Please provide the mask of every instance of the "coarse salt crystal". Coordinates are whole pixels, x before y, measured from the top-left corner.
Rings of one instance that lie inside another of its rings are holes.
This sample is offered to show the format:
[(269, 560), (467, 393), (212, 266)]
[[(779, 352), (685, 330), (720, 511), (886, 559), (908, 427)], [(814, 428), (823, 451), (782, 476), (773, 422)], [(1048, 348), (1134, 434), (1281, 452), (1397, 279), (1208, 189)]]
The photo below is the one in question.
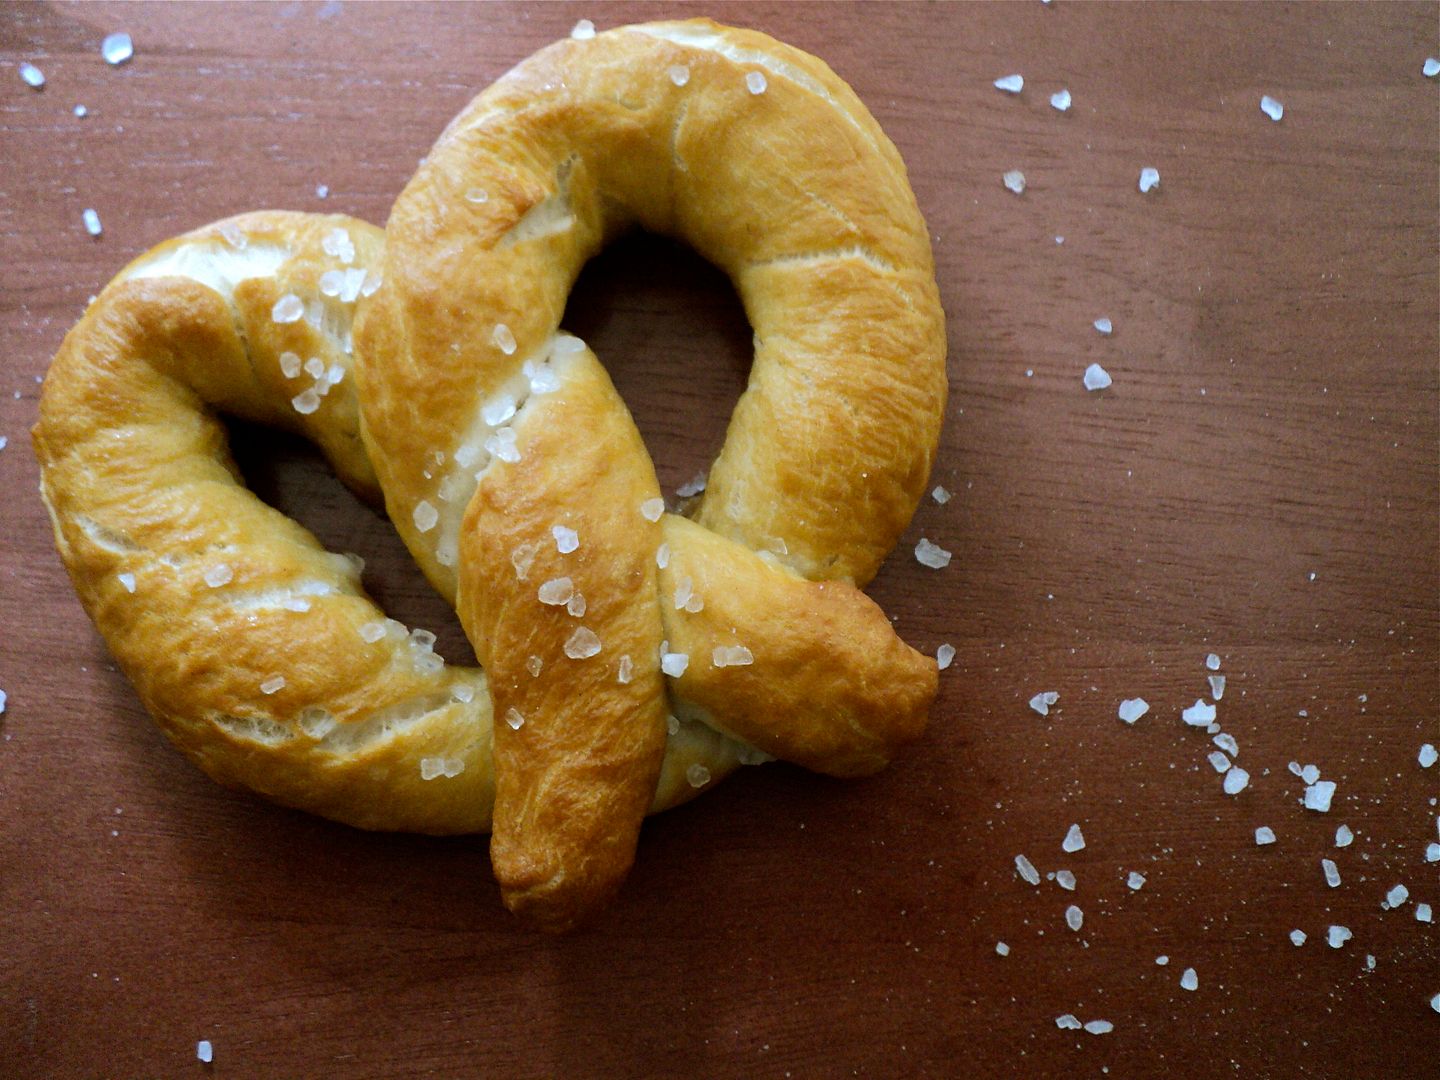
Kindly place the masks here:
[(740, 645), (728, 647), (716, 647), (712, 652), (712, 665), (717, 668), (753, 665), (753, 655), (747, 647)]
[(1394, 909), (1405, 903), (1409, 896), (1408, 888), (1403, 884), (1397, 884), (1387, 892), (1384, 903), (1385, 908), (1390, 909)]
[(1440, 74), (1440, 59), (1431, 57), (1425, 60), (1422, 66), (1422, 72), (1425, 77), (1432, 78)]
[(342, 227), (336, 227), (322, 239), (322, 250), (333, 257), (337, 258), (345, 265), (350, 265), (354, 261), (355, 251), (353, 241), (348, 231)]
[(476, 187), (471, 187), (465, 192), (464, 197), (466, 201), (476, 205), (488, 202), (488, 192), (482, 188)]
[(1334, 861), (1330, 859), (1326, 858), (1321, 860), (1322, 870), (1326, 881), (1329, 887), (1333, 888), (1339, 886), (1341, 882), (1341, 877)]
[(1081, 1022), (1072, 1014), (1064, 1014), (1056, 1018), (1055, 1022), (1057, 1027), (1063, 1030), (1080, 1030), (1082, 1026)]
[(1290, 932), (1289, 937), (1293, 945), (1297, 947), (1302, 946), (1307, 939), (1307, 935), (1302, 931), (1298, 929), (1294, 929)]
[(535, 544), (523, 543), (511, 551), (510, 557), (516, 572), (517, 579), (522, 581), (527, 580), (529, 571), (534, 561), (537, 549)]
[(418, 531), (422, 533), (430, 532), (436, 525), (439, 517), (438, 510), (426, 500), (421, 500), (414, 508), (412, 515), (414, 524)]
[(1087, 391), (1095, 391), (1107, 389), (1112, 385), (1113, 380), (1107, 371), (1097, 363), (1092, 363), (1085, 370), (1082, 380)]
[(708, 477), (706, 471), (700, 471), (688, 481), (676, 489), (677, 497), (688, 498), (703, 492), (707, 487)]
[(1304, 805), (1306, 809), (1322, 812), (1329, 812), (1336, 785), (1334, 781), (1319, 781), (1306, 787), (1304, 795)]
[(386, 633), (385, 623), (381, 621), (372, 621), (364, 624), (359, 628), (359, 636), (367, 643), (375, 643), (382, 639)]
[(275, 675), (263, 681), (259, 687), (262, 693), (266, 695), (273, 695), (286, 685), (286, 681), (284, 677), (280, 675)]
[(77, 118), (83, 118), (88, 115), (88, 108), (83, 104), (78, 104), (74, 106), (73, 113)]
[(948, 502), (952, 498), (951, 493), (942, 486), (937, 485), (931, 492), (932, 497), (936, 503), (942, 505)]
[(302, 361), (298, 354), (291, 351), (285, 351), (279, 355), (279, 365), (283, 374), (288, 378), (298, 377), (302, 370)]
[(1194, 968), (1187, 968), (1182, 974), (1180, 981), (1180, 986), (1187, 991), (1195, 991), (1198, 987), (1198, 976)]
[(1023, 90), (1024, 80), (1022, 74), (1013, 74), (996, 79), (993, 84), (996, 89), (1013, 94), (1018, 94)]
[(1221, 659), (1218, 654), (1212, 652), (1207, 655), (1205, 662), (1206, 668), (1211, 671), (1218, 671), (1221, 665)]
[(1073, 931), (1079, 931), (1083, 925), (1083, 911), (1077, 906), (1072, 904), (1067, 907), (1065, 913), (1065, 920), (1068, 927)]
[(943, 643), (937, 648), (936, 655), (937, 665), (940, 670), (944, 670), (950, 666), (954, 658), (956, 651), (953, 646), (947, 643)]
[(1038, 885), (1040, 881), (1040, 876), (1037, 870), (1026, 856), (1022, 854), (1015, 857), (1015, 865), (1021, 877), (1028, 883), (1032, 885)]
[(1210, 674), (1207, 678), (1211, 691), (1211, 696), (1213, 700), (1218, 701), (1223, 698), (1226, 682), (1226, 676), (1217, 674)]
[(1062, 842), (1062, 849), (1069, 854), (1085, 849), (1086, 843), (1079, 824), (1072, 824), (1066, 834)]
[(325, 369), (324, 362), (318, 357), (312, 357), (304, 363), (303, 371), (313, 378), (317, 378), (324, 373)]
[(1416, 904), (1415, 913), (1415, 917), (1417, 921), (1428, 923), (1432, 922), (1432, 910), (1430, 904), (1421, 902)]
[(513, 333), (505, 323), (499, 323), (494, 328), (492, 334), (493, 343), (507, 355), (513, 355), (517, 348), (517, 342)]
[(1276, 835), (1270, 827), (1266, 826), (1260, 826), (1255, 831), (1255, 843), (1260, 846), (1272, 844), (1276, 842)]
[(688, 66), (682, 65), (671, 65), (668, 69), (668, 75), (672, 83), (678, 87), (682, 87), (687, 84), (690, 78), (690, 70)]
[(686, 777), (688, 782), (692, 787), (699, 788), (703, 787), (710, 781), (711, 775), (707, 767), (699, 763), (693, 763), (686, 769)]
[(578, 627), (565, 643), (563, 648), (567, 657), (578, 660), (588, 658), (600, 652), (602, 647), (600, 639), (594, 632), (585, 627)]
[(1009, 955), (1010, 951), (1010, 946), (1003, 941), (998, 941), (995, 946), (995, 950), (997, 954), (1003, 957)]
[(302, 300), (293, 293), (287, 293), (278, 299), (272, 308), (272, 318), (274, 322), (281, 324), (288, 324), (297, 322), (305, 315), (305, 306)]
[(556, 545), (557, 551), (562, 554), (567, 554), (575, 551), (579, 547), (578, 533), (574, 530), (562, 525), (556, 525), (551, 528), (551, 533)]
[(1063, 88), (1050, 96), (1050, 103), (1053, 109), (1063, 112), (1068, 111), (1072, 103), (1072, 95), (1068, 89)]
[(213, 1048), (210, 1040), (198, 1040), (196, 1050), (197, 1059), (203, 1063), (210, 1063), (213, 1059)]
[(1026, 178), (1022, 171), (1016, 169), (1007, 171), (1002, 176), (1002, 182), (1005, 188), (1018, 195), (1022, 194), (1026, 189)]
[(481, 416), (484, 423), (491, 427), (499, 427), (516, 414), (516, 400), (511, 394), (501, 394), (481, 408)]
[(102, 41), (101, 50), (102, 56), (107, 63), (113, 66), (118, 66), (130, 60), (133, 55), (133, 43), (129, 33), (118, 32), (107, 35)]
[(1133, 724), (1147, 712), (1149, 708), (1148, 704), (1143, 698), (1123, 699), (1119, 706), (1118, 715), (1119, 719), (1128, 724)]
[(565, 605), (574, 595), (573, 581), (570, 577), (566, 576), (547, 581), (540, 586), (537, 594), (540, 602), (547, 605), (556, 606)]
[(532, 655), (526, 659), (526, 669), (533, 678), (538, 678), (543, 668), (543, 659), (537, 655)]
[(513, 730), (518, 730), (525, 724), (525, 717), (519, 710), (513, 707), (509, 707), (505, 714), (505, 720), (508, 726)]
[(1250, 776), (1248, 772), (1239, 766), (1234, 766), (1224, 775), (1223, 788), (1226, 795), (1235, 795), (1244, 790), (1249, 784)]
[(224, 563), (218, 563), (206, 569), (203, 576), (206, 585), (212, 588), (218, 588), (230, 582), (233, 577), (233, 572), (230, 566)]
[(1160, 184), (1160, 175), (1158, 171), (1152, 167), (1146, 167), (1141, 170), (1139, 181), (1139, 190), (1143, 193), (1147, 193)]
[(1354, 936), (1347, 927), (1340, 925), (1332, 925), (1328, 928), (1327, 941), (1331, 948), (1338, 949)]
[(136, 579), (133, 573), (124, 572), (117, 575), (118, 581), (128, 592), (134, 594), (136, 587)]
[(1319, 768), (1312, 764), (1307, 764), (1301, 770), (1299, 774), (1306, 785), (1314, 785), (1319, 779), (1321, 774)]
[(633, 672), (633, 663), (629, 654), (624, 654), (619, 659), (617, 669), (617, 682), (623, 685), (631, 683)]
[(1349, 826), (1342, 824), (1337, 828), (1335, 836), (1335, 847), (1342, 848), (1350, 846), (1353, 841), (1354, 837), (1353, 833)]
[(1029, 700), (1028, 704), (1031, 709), (1042, 716), (1047, 716), (1050, 707), (1058, 702), (1059, 692), (1051, 691), (1037, 693)]
[(1215, 721), (1216, 709), (1214, 705), (1208, 704), (1198, 698), (1194, 705), (1182, 711), (1182, 719), (1185, 724), (1192, 726), (1207, 726)]
[(672, 678), (677, 678), (683, 675), (688, 668), (689, 660), (689, 654), (669, 652), (664, 652), (661, 657), (661, 669), (664, 674)]
[(34, 63), (22, 62), (18, 68), (21, 79), (30, 87), (37, 90), (41, 89), (45, 84), (45, 77), (42, 71)]
[(1238, 756), (1239, 749), (1238, 744), (1232, 735), (1225, 733), (1219, 733), (1213, 737), (1212, 742), (1226, 752), (1233, 758)]
[(923, 565), (933, 569), (940, 569), (949, 565), (952, 557), (952, 553), (934, 544), (927, 539), (922, 537), (915, 547), (915, 558)]
[(664, 499), (660, 497), (655, 497), (641, 502), (640, 511), (645, 519), (652, 522), (658, 522), (665, 509)]
[(1440, 843), (1431, 842), (1427, 845), (1425, 853), (1425, 861), (1428, 863), (1440, 862)]
[(1208, 759), (1214, 769), (1219, 773), (1224, 773), (1231, 768), (1231, 763), (1224, 753), (1217, 751), (1213, 751), (1208, 755)]
[(591, 20), (582, 18), (575, 24), (570, 33), (570, 38), (577, 40), (589, 40), (594, 38), (596, 31), (594, 24)]
[(670, 549), (668, 543), (661, 543), (656, 550), (655, 558), (656, 564), (659, 569), (664, 569), (668, 567), (670, 560)]
[(1146, 881), (1145, 876), (1137, 872), (1131, 871), (1127, 877), (1127, 886), (1132, 890), (1137, 891), (1141, 889)]
[(579, 618), (584, 615), (587, 609), (587, 603), (583, 594), (577, 591), (565, 605), (567, 612), (573, 617)]
[(1263, 95), (1260, 101), (1260, 109), (1273, 121), (1277, 122), (1282, 119), (1284, 112), (1284, 107), (1281, 102), (1268, 95)]
[(1095, 330), (1104, 335), (1110, 335), (1113, 330), (1113, 325), (1111, 319), (1102, 317), (1095, 320), (1093, 324)]
[(762, 72), (756, 71), (751, 71), (746, 74), (745, 81), (747, 89), (751, 95), (759, 95), (764, 93), (767, 87), (767, 81), (765, 76)]
[(1063, 889), (1069, 891), (1073, 891), (1076, 886), (1076, 877), (1072, 871), (1062, 869), (1056, 872), (1054, 876), (1057, 885)]
[(103, 230), (101, 222), (97, 212), (94, 209), (88, 208), (82, 212), (82, 218), (84, 226), (88, 234), (92, 236), (98, 236), (102, 234)]
[(1166, 955), (1161, 955), (1156, 957), (1155, 962), (1157, 966), (1167, 966), (1169, 962), (1169, 957)]
[(1440, 757), (1440, 753), (1433, 744), (1426, 743), (1421, 746), (1418, 756), (1418, 762), (1422, 768), (1429, 768), (1435, 764)]
[(1107, 1020), (1091, 1020), (1084, 1024), (1084, 1029), (1087, 1033), (1098, 1035), (1109, 1033), (1113, 1031), (1113, 1023)]

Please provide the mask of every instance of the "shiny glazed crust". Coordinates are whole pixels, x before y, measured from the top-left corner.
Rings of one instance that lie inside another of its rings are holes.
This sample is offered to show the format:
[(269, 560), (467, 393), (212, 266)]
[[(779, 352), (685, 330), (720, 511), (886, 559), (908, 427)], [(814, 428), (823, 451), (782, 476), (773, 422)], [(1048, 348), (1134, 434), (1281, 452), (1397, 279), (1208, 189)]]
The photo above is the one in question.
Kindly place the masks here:
[[(507, 905), (541, 927), (565, 930), (593, 912), (624, 880), (644, 814), (682, 801), (743, 763), (779, 757), (843, 777), (873, 772), (923, 729), (937, 668), (896, 638), (884, 614), (860, 592), (905, 527), (925, 486), (945, 401), (944, 331), (926, 232), (897, 153), (851, 90), (820, 61), (762, 35), (697, 20), (625, 28), (544, 49), (505, 75), (454, 120), (398, 201), (384, 233), (355, 219), (263, 212), (219, 223), (155, 248), (115, 278), (67, 337), (47, 379), (34, 440), (59, 548), (83, 602), (149, 709), (179, 748), (219, 780), (361, 827), (447, 833), (493, 829), (492, 856)], [(611, 235), (635, 225), (680, 236), (732, 276), (757, 336), (756, 362), (703, 497), (683, 514), (658, 514), (660, 492), (638, 432), (595, 355), (558, 325), (575, 274)], [(447, 666), (364, 596), (356, 567), (245, 491), (227, 453), (217, 410), (296, 430), (318, 443), (347, 484), (384, 503), (418, 563), (458, 612), (484, 670)], [(540, 586), (564, 580), (570, 604), (541, 602)], [(288, 293), (305, 309), (294, 322), (276, 321)], [(290, 371), (314, 356), (323, 376)]]

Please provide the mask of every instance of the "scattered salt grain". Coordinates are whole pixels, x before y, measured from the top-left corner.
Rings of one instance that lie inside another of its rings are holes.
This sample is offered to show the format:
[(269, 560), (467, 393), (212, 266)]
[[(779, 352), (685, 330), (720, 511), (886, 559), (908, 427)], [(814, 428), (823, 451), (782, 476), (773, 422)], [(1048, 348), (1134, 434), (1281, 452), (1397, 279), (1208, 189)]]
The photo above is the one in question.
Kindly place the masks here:
[(1138, 891), (1143, 887), (1147, 879), (1140, 873), (1132, 871), (1128, 874), (1127, 881), (1127, 885), (1131, 890)]
[(1417, 904), (1415, 910), (1415, 917), (1417, 921), (1428, 923), (1432, 922), (1432, 910), (1430, 904), (1421, 902)]
[(1084, 1023), (1084, 1030), (1088, 1033), (1096, 1035), (1106, 1034), (1113, 1031), (1113, 1023), (1107, 1020), (1094, 1020)]
[(102, 234), (103, 228), (97, 212), (91, 208), (86, 208), (82, 214), (82, 218), (85, 229), (90, 236), (98, 236)]
[(1215, 674), (1207, 676), (1210, 687), (1212, 700), (1218, 701), (1223, 698), (1226, 682), (1226, 676)]
[(583, 616), (587, 609), (587, 603), (583, 594), (577, 591), (565, 605), (567, 612), (573, 617), (578, 618)]
[(1321, 860), (1322, 870), (1328, 886), (1332, 888), (1340, 886), (1341, 881), (1341, 877), (1334, 861), (1330, 859), (1326, 858)]
[(533, 678), (538, 678), (543, 668), (543, 659), (537, 655), (532, 655), (526, 659), (526, 669)]
[(1431, 57), (1425, 60), (1422, 66), (1422, 72), (1425, 77), (1432, 78), (1440, 74), (1440, 59)]
[(1169, 962), (1169, 957), (1166, 955), (1161, 955), (1156, 957), (1155, 962), (1157, 966), (1167, 966)]
[(765, 76), (762, 72), (756, 71), (751, 71), (746, 74), (745, 81), (747, 89), (751, 95), (759, 95), (764, 93), (767, 87), (767, 81)]
[(1198, 976), (1194, 968), (1187, 968), (1182, 974), (1180, 981), (1180, 986), (1187, 991), (1195, 991), (1198, 987)]
[(1427, 845), (1425, 853), (1425, 861), (1428, 863), (1440, 862), (1440, 843), (1431, 842)]
[(1141, 170), (1139, 178), (1139, 190), (1143, 193), (1147, 193), (1160, 184), (1160, 175), (1158, 171), (1152, 167), (1146, 167)]
[(712, 665), (717, 668), (753, 665), (753, 655), (747, 647), (740, 645), (728, 647), (716, 647), (712, 652)]
[(505, 720), (508, 726), (513, 730), (518, 730), (525, 724), (525, 717), (517, 708), (509, 707), (505, 714)]
[(996, 942), (995, 950), (997, 954), (1003, 957), (1009, 955), (1010, 951), (1010, 946), (1003, 941)]
[(1304, 782), (1308, 785), (1315, 784), (1319, 779), (1320, 775), (1320, 771), (1318, 767), (1312, 764), (1307, 764), (1301, 770), (1299, 774)]
[(571, 30), (570, 37), (576, 40), (589, 40), (594, 38), (596, 31), (594, 24), (591, 20), (581, 18)]
[(921, 537), (915, 548), (915, 558), (923, 565), (933, 569), (940, 569), (948, 566), (951, 560), (952, 553), (932, 543), (928, 539)]
[(1198, 698), (1194, 705), (1182, 711), (1182, 719), (1185, 724), (1192, 726), (1207, 726), (1215, 721), (1216, 709), (1214, 705), (1208, 704)]
[(385, 636), (387, 630), (383, 621), (372, 621), (364, 624), (359, 628), (359, 635), (365, 643), (375, 643)]
[(497, 429), (484, 440), (484, 449), (497, 459), (505, 462), (514, 463), (521, 459), (521, 455), (516, 443), (516, 434), (514, 428), (506, 426)]
[(1348, 847), (1353, 842), (1354, 836), (1352, 831), (1348, 825), (1341, 824), (1337, 829), (1335, 836), (1335, 846), (1338, 848)]
[(119, 582), (128, 592), (133, 594), (136, 589), (136, 579), (134, 573), (118, 573), (117, 578)]
[(1224, 773), (1231, 768), (1231, 763), (1224, 753), (1217, 751), (1213, 751), (1208, 755), (1208, 759), (1214, 769), (1219, 773)]
[(556, 525), (551, 528), (551, 533), (556, 545), (557, 551), (562, 554), (567, 554), (575, 551), (578, 547), (578, 533), (574, 530), (562, 525)]
[(1277, 122), (1282, 119), (1284, 112), (1284, 107), (1281, 102), (1267, 95), (1263, 95), (1260, 101), (1260, 109), (1273, 121)]
[(316, 186), (315, 192), (316, 198), (325, 199), (328, 197), (329, 191), (328, 185), (322, 184)]
[(1147, 712), (1149, 708), (1148, 704), (1142, 697), (1133, 699), (1124, 699), (1120, 704), (1118, 712), (1119, 719), (1128, 724), (1133, 724)]
[(1352, 932), (1346, 927), (1342, 925), (1332, 925), (1328, 928), (1327, 941), (1331, 948), (1338, 949), (1342, 947), (1346, 941), (1350, 940), (1353, 936)]
[(1334, 781), (1319, 781), (1308, 786), (1304, 794), (1304, 805), (1306, 809), (1322, 812), (1329, 812), (1336, 785)]
[(664, 674), (672, 678), (677, 678), (683, 675), (688, 668), (689, 660), (689, 654), (669, 652), (663, 652), (661, 658), (661, 669)]
[(630, 655), (626, 654), (619, 657), (617, 672), (617, 682), (623, 685), (631, 683), (633, 672), (633, 664)]
[(1435, 1013), (1440, 1013), (1440, 992), (1431, 997), (1429, 1003)]
[(1092, 363), (1085, 370), (1082, 381), (1087, 391), (1095, 391), (1107, 389), (1112, 385), (1113, 379), (1106, 370), (1098, 363)]
[(1062, 849), (1069, 854), (1085, 849), (1086, 843), (1079, 824), (1072, 824), (1066, 834), (1062, 842)]
[(483, 422), (491, 427), (498, 427), (516, 415), (516, 400), (511, 394), (501, 394), (481, 408), (481, 415)]
[(1260, 826), (1255, 831), (1255, 843), (1259, 846), (1272, 844), (1276, 842), (1276, 835), (1270, 827), (1266, 826)]
[(1307, 935), (1302, 931), (1298, 929), (1294, 929), (1290, 932), (1289, 937), (1293, 945), (1297, 947), (1302, 946), (1307, 939)]
[(1055, 1022), (1057, 1027), (1063, 1030), (1080, 1030), (1082, 1026), (1081, 1022), (1072, 1014), (1064, 1014), (1056, 1018)]
[(272, 318), (275, 323), (286, 324), (298, 322), (304, 315), (306, 309), (302, 300), (296, 295), (292, 293), (287, 293), (277, 300), (272, 309)]
[(102, 56), (107, 63), (113, 66), (118, 66), (133, 58), (133, 41), (128, 33), (118, 32), (107, 36), (102, 40), (101, 51)]
[(652, 522), (657, 522), (664, 513), (665, 505), (663, 498), (655, 497), (641, 502), (640, 511), (645, 519)]
[(1426, 743), (1421, 746), (1418, 756), (1418, 762), (1422, 768), (1429, 768), (1435, 764), (1440, 757), (1440, 753), (1433, 744)]
[(298, 354), (290, 351), (280, 353), (279, 362), (282, 373), (288, 378), (298, 377), (302, 370), (302, 361)]
[(522, 581), (527, 580), (529, 571), (534, 561), (536, 554), (536, 545), (525, 543), (518, 546), (510, 552), (511, 562), (515, 569), (517, 579)]
[(932, 497), (936, 503), (942, 505), (948, 502), (952, 498), (951, 493), (942, 486), (937, 485), (931, 492)]
[(670, 560), (670, 549), (668, 543), (661, 543), (656, 550), (655, 558), (656, 564), (659, 569), (664, 569), (668, 567)]
[(1213, 743), (1229, 754), (1232, 758), (1238, 756), (1239, 750), (1238, 744), (1232, 735), (1225, 733), (1215, 734), (1212, 740)]
[(1235, 795), (1244, 790), (1249, 784), (1250, 776), (1248, 772), (1238, 766), (1234, 766), (1224, 775), (1223, 788), (1226, 795)]
[(1063, 112), (1068, 111), (1072, 103), (1072, 97), (1069, 90), (1063, 88), (1050, 96), (1050, 103), (1053, 109)]
[(711, 780), (711, 775), (707, 767), (698, 763), (693, 763), (686, 770), (686, 779), (692, 787), (699, 788), (703, 787)]
[(1018, 94), (1023, 90), (1024, 80), (1022, 74), (1012, 74), (995, 80), (993, 84), (996, 89), (1013, 94)]
[(424, 533), (428, 532), (436, 526), (439, 517), (438, 510), (426, 500), (422, 500), (416, 504), (412, 515), (415, 526), (419, 532)]
[(259, 687), (262, 693), (266, 695), (273, 695), (286, 685), (286, 681), (284, 677), (279, 675), (275, 675), (263, 681)]
[(218, 588), (230, 582), (233, 577), (232, 568), (227, 564), (221, 562), (207, 568), (202, 576), (205, 584), (211, 588)]
[(682, 65), (673, 65), (668, 68), (668, 75), (672, 83), (678, 87), (682, 87), (688, 83), (690, 76), (690, 70), (688, 66)]
[(1387, 892), (1382, 909), (1389, 910), (1397, 908), (1406, 902), (1409, 897), (1408, 888), (1402, 884), (1397, 884)]
[(1026, 189), (1026, 178), (1021, 170), (1009, 170), (1002, 175), (1002, 183), (1010, 191), (1018, 195), (1022, 194)]
[(1015, 865), (1021, 877), (1028, 883), (1032, 885), (1038, 885), (1040, 881), (1040, 875), (1034, 866), (1024, 854), (1015, 856)]
[(318, 378), (325, 372), (325, 366), (323, 361), (318, 357), (312, 357), (305, 362), (303, 368), (304, 372), (314, 378)]
[(594, 632), (585, 627), (578, 627), (565, 642), (563, 648), (567, 657), (578, 660), (588, 658), (600, 652), (602, 647), (600, 639)]
[(322, 249), (325, 253), (337, 258), (345, 265), (349, 266), (353, 262), (355, 255), (355, 247), (348, 231), (342, 227), (337, 227), (322, 238)]
[(570, 577), (566, 576), (547, 581), (538, 587), (538, 598), (541, 603), (552, 606), (559, 606), (567, 604), (574, 594), (573, 582)]
[(196, 1055), (198, 1060), (203, 1063), (211, 1063), (213, 1059), (213, 1048), (210, 1040), (199, 1040), (197, 1044)]
[(1059, 693), (1052, 690), (1035, 694), (1028, 702), (1030, 708), (1041, 716), (1047, 716), (1051, 706), (1058, 702)]
[(937, 648), (936, 655), (937, 665), (940, 670), (948, 668), (953, 661), (956, 651), (952, 645), (944, 643)]
[(42, 71), (34, 64), (27, 62), (22, 62), (18, 68), (21, 79), (30, 87), (37, 90), (41, 89), (45, 84), (45, 77)]
[(1104, 335), (1110, 335), (1113, 330), (1113, 324), (1110, 318), (1103, 317), (1095, 320), (1093, 324), (1095, 330)]
[(506, 355), (511, 355), (515, 353), (517, 347), (517, 343), (513, 333), (505, 323), (498, 323), (492, 331), (492, 339), (495, 345)]
[(1077, 882), (1074, 873), (1068, 870), (1060, 870), (1055, 873), (1054, 878), (1057, 885), (1063, 889), (1070, 891), (1074, 891)]

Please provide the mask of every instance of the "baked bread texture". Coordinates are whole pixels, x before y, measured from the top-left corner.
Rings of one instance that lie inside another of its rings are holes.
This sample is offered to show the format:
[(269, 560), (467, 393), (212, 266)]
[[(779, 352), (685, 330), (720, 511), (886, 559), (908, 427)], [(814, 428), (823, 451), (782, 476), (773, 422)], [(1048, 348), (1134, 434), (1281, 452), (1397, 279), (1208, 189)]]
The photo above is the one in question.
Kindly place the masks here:
[[(492, 831), (492, 860), (508, 907), (545, 929), (567, 930), (598, 909), (625, 879), (645, 814), (680, 803), (741, 765), (780, 758), (840, 777), (873, 773), (922, 731), (938, 677), (934, 662), (906, 647), (862, 589), (908, 523), (926, 484), (946, 399), (944, 325), (926, 230), (897, 152), (852, 91), (822, 61), (758, 33), (693, 20), (627, 27), (546, 47), (498, 80), (452, 122), (399, 198), (384, 231), (354, 219), (269, 211), (232, 218), (160, 245), (118, 274), (66, 338), (46, 380), (34, 440), (58, 546), (83, 604), (167, 736), (215, 779), (360, 827), (443, 833)], [(667, 510), (640, 436), (598, 358), (559, 324), (580, 267), (618, 232), (636, 226), (682, 238), (732, 277), (755, 333), (755, 362), (702, 497), (680, 513)], [(481, 667), (445, 666), (427, 635), (386, 619), (362, 590), (358, 567), (247, 492), (228, 453), (218, 412), (283, 427), (312, 439), (350, 487), (383, 503), (428, 580), (454, 604)]]

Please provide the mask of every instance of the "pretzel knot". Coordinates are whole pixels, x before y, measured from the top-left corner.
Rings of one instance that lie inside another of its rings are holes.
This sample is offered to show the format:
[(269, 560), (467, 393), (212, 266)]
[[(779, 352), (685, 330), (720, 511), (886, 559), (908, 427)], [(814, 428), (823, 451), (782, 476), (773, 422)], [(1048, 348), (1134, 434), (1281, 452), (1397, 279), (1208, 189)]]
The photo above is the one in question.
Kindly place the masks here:
[[(903, 644), (861, 591), (908, 522), (926, 482), (945, 400), (944, 331), (926, 231), (897, 153), (852, 91), (819, 60), (762, 35), (699, 20), (629, 27), (548, 47), (505, 75), (457, 116), (398, 199), (384, 233), (355, 219), (269, 212), (233, 218), (158, 246), (120, 273), (66, 338), (47, 378), (35, 440), (58, 545), (85, 606), (168, 737), (214, 778), (359, 827), (445, 833), (492, 830), (491, 855), (507, 906), (547, 929), (572, 927), (617, 889), (632, 861), (643, 815), (679, 803), (740, 765), (779, 757), (839, 777), (873, 772), (923, 729), (937, 667)], [(596, 356), (558, 326), (573, 279), (610, 236), (635, 225), (684, 239), (732, 277), (756, 335), (753, 368), (702, 497), (668, 514), (640, 435)], [(217, 411), (289, 428), (313, 439), (352, 488), (378, 496), (428, 579), (454, 604), (481, 668), (450, 667), (432, 653), (433, 636), (385, 619), (361, 590), (358, 567), (249, 494), (229, 457)]]

